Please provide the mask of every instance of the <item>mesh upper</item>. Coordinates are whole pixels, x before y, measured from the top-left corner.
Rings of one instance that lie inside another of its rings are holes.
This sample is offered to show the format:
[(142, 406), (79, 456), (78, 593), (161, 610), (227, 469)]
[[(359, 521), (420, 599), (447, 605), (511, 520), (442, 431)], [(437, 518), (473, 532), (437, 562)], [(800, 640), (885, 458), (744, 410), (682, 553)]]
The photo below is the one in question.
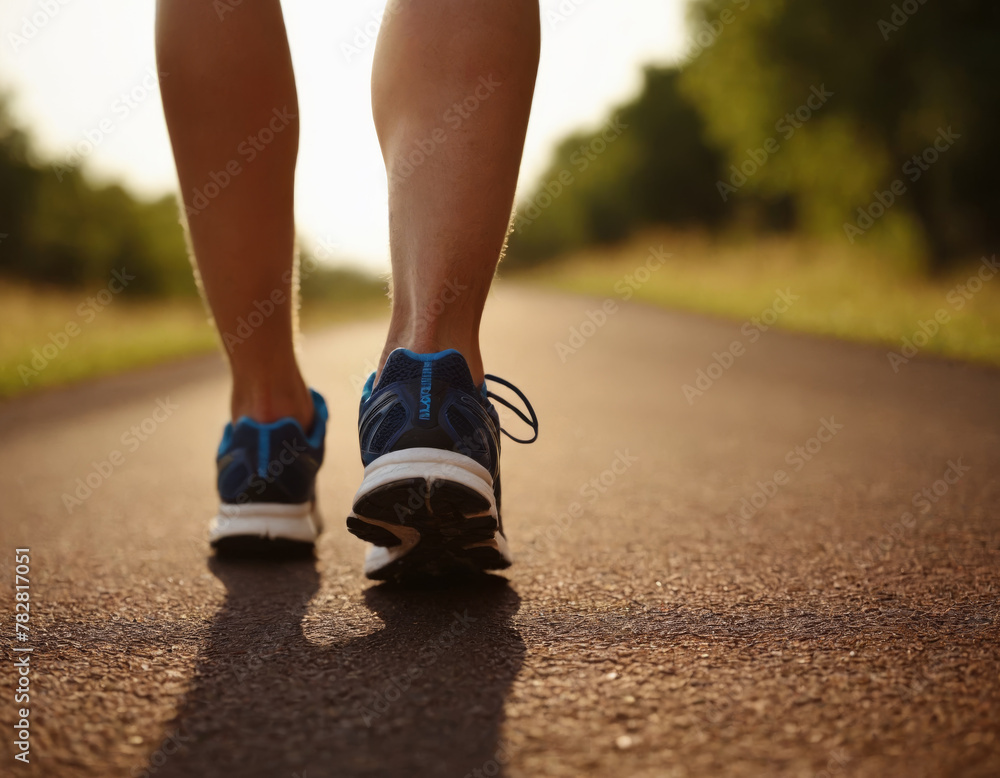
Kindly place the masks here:
[(392, 383), (409, 381), (419, 377), (422, 369), (422, 364), (408, 358), (403, 354), (393, 352), (388, 359), (379, 378), (378, 384), (375, 388), (375, 392)]
[(475, 436), (475, 429), (463, 413), (454, 406), (448, 409), (446, 417), (460, 438), (465, 441), (469, 441), (471, 446), (471, 441), (478, 440)]
[[(361, 401), (362, 462), (367, 466), (376, 458), (397, 449), (426, 447), (462, 452), (492, 471), (497, 459), (497, 443), (490, 442), (496, 435), (494, 415), (474, 383), (465, 360), (457, 351), (446, 351), (429, 359), (422, 358), (404, 350), (391, 352), (375, 389)], [(430, 418), (419, 416), (426, 396), (428, 372), (431, 379)], [(483, 419), (481, 413), (460, 399), (464, 395), (488, 412), (490, 420)]]
[(396, 404), (391, 407), (380, 422), (368, 446), (371, 450), (379, 450), (398, 432), (401, 425), (405, 423), (407, 415), (406, 410), (401, 404)]
[[(396, 382), (408, 382), (420, 379), (425, 363), (414, 359), (400, 349), (390, 354), (372, 394), (374, 396), (381, 390)], [(452, 353), (431, 361), (434, 378), (445, 382), (457, 389), (476, 396), (478, 391), (474, 384), (469, 370), (463, 357), (457, 353)]]
[(443, 380), (455, 388), (475, 396), (478, 392), (472, 380), (470, 372), (464, 359), (459, 354), (450, 354), (434, 362), (434, 377)]

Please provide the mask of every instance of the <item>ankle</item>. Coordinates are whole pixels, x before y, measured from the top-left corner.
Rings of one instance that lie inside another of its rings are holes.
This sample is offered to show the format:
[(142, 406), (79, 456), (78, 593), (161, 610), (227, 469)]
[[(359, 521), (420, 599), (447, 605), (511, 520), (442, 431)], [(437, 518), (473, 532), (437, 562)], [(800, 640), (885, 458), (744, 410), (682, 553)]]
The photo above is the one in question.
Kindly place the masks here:
[(294, 380), (281, 385), (234, 381), (231, 403), (231, 413), (234, 421), (244, 416), (260, 423), (269, 423), (288, 417), (295, 418), (307, 432), (314, 421), (315, 411), (311, 395), (301, 376), (296, 375)]

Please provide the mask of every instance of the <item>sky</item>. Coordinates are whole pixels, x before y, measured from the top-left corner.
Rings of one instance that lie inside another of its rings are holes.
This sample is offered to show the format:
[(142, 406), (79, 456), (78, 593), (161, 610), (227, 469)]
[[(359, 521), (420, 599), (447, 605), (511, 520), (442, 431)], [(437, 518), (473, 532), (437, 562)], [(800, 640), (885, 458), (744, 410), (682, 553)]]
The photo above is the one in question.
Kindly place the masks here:
[[(0, 11), (0, 91), (11, 93), (14, 116), (31, 132), (40, 151), (59, 162), (74, 164), (73, 147), (91, 148), (81, 163), (95, 180), (120, 182), (138, 195), (153, 197), (176, 190), (177, 182), (155, 80), (152, 0), (5, 0)], [(387, 193), (385, 174), (370, 111), (370, 75), (377, 26), (386, 1), (326, 2), (319, 0), (286, 0), (283, 6), (297, 79), (301, 121), (301, 135), (296, 187), (296, 221), (304, 244), (325, 246), (332, 256), (380, 272), (388, 267)], [(569, 132), (602, 124), (612, 108), (638, 93), (643, 64), (676, 61), (684, 51), (684, 0), (541, 0), (542, 54), (518, 191), (526, 193), (544, 172), (556, 143)]]

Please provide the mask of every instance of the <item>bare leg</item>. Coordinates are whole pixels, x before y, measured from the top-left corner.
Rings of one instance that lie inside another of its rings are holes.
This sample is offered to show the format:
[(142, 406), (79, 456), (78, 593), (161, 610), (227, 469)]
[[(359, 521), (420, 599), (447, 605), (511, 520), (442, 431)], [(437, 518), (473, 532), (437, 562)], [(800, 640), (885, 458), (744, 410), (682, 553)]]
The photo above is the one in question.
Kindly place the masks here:
[(292, 267), (294, 246), (293, 187), (299, 130), (296, 88), (279, 0), (255, 0), (236, 6), (221, 19), (212, 3), (201, 0), (158, 0), (155, 42), (163, 102), (188, 218), (191, 239), (206, 294), (229, 358), (233, 374), (232, 418), (246, 415), (262, 423), (291, 415), (307, 426), (313, 417), (312, 403), (294, 356)]
[(508, 226), (538, 64), (540, 31), (538, 0), (391, 0), (379, 35), (372, 80), (373, 113), (389, 179), (390, 240), (394, 290), (391, 324), (380, 368), (391, 350), (401, 346), (422, 353), (454, 348), (464, 355), (477, 382), (484, 378), (479, 342), (480, 319)]

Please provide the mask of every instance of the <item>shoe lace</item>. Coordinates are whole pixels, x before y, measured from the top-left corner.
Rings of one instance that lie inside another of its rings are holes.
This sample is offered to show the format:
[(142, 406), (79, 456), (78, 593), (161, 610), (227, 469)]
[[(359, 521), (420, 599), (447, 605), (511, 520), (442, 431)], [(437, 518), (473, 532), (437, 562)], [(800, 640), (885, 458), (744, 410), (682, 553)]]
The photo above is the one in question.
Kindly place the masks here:
[(487, 397), (503, 405), (512, 411), (526, 424), (534, 431), (531, 439), (520, 439), (513, 436), (505, 429), (501, 427), (501, 432), (513, 441), (522, 444), (529, 444), (537, 440), (539, 427), (537, 415), (524, 393), (511, 383), (492, 374), (486, 374), (485, 379), (490, 382), (501, 384), (514, 392), (523, 403), (530, 417), (510, 402), (487, 389)]

